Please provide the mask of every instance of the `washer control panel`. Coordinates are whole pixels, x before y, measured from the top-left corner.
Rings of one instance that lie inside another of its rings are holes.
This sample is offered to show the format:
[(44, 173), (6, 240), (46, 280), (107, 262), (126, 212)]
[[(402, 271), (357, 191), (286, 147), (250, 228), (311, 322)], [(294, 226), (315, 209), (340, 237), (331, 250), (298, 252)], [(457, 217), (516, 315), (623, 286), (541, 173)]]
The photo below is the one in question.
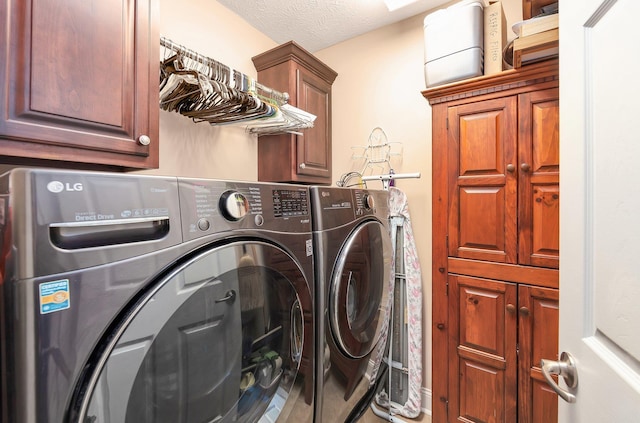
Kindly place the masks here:
[(178, 183), (183, 232), (187, 238), (196, 238), (208, 234), (240, 229), (261, 229), (282, 232), (304, 232), (311, 231), (309, 192), (308, 187), (299, 185), (273, 184), (258, 182), (240, 182), (185, 178), (178, 178)]

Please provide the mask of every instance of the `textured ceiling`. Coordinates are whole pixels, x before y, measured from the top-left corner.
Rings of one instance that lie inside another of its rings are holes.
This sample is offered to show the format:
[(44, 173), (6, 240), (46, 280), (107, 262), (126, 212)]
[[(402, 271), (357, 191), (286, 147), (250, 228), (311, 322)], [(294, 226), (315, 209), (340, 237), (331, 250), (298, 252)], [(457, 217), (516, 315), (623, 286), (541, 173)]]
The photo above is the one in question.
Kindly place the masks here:
[(293, 40), (311, 53), (384, 26), (419, 14), (449, 2), (451, 0), (421, 0), (390, 13), (382, 0), (218, 0), (218, 2), (245, 19), (248, 23), (272, 39), (279, 44)]

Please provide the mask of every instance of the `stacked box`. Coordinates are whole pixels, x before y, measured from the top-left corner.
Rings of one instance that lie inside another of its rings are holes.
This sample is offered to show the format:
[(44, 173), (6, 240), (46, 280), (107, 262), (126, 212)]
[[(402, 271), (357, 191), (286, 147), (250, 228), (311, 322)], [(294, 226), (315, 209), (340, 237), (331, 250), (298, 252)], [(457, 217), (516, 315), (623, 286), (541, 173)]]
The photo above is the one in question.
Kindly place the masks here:
[(483, 41), (484, 21), (483, 2), (479, 0), (464, 0), (445, 9), (441, 9), (426, 16), (424, 20), (425, 55), (425, 78), (426, 86), (430, 87), (482, 75), (483, 71)]

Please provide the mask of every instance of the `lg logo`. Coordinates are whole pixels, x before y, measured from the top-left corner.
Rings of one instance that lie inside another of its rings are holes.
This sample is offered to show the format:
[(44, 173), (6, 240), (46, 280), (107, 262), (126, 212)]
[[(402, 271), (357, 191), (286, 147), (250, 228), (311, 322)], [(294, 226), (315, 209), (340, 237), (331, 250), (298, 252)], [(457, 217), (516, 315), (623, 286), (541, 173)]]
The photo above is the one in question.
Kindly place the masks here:
[(63, 183), (59, 181), (52, 181), (47, 184), (47, 189), (51, 192), (56, 193), (60, 193), (64, 191), (83, 191), (83, 185), (80, 183)]

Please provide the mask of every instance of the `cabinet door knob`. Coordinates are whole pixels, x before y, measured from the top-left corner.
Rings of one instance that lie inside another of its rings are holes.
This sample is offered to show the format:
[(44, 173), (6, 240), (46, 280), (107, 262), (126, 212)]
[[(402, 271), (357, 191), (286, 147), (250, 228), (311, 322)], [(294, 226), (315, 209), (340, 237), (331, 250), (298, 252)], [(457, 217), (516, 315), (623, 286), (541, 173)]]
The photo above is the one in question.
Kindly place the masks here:
[(516, 310), (516, 309), (515, 305), (511, 304), (508, 304), (506, 307), (507, 312), (511, 314), (514, 314)]
[(299, 166), (300, 169), (304, 169), (306, 168), (306, 164), (305, 163), (301, 163)]
[(531, 168), (531, 166), (527, 163), (522, 163), (521, 166), (521, 170), (524, 172), (529, 172)]
[(530, 314), (530, 310), (526, 307), (521, 307), (520, 310), (520, 314), (523, 316), (529, 316)]
[(507, 172), (512, 173), (515, 171), (515, 166), (513, 164), (509, 163), (510, 164), (507, 164), (506, 168)]
[(145, 135), (141, 135), (138, 139), (139, 144), (146, 146), (150, 144), (151, 140), (149, 136)]

